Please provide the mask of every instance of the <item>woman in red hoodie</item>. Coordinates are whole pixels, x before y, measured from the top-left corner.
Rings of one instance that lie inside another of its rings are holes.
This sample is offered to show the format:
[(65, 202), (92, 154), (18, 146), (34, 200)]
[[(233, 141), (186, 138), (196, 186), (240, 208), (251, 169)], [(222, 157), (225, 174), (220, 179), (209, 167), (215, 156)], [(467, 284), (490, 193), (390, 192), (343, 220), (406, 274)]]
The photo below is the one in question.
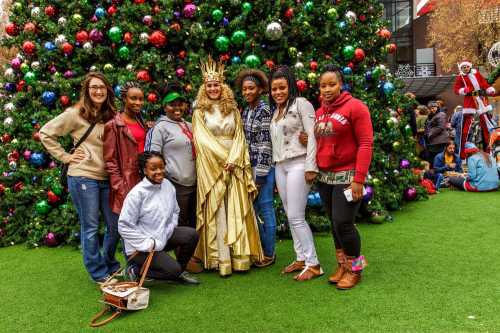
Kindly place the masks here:
[(361, 203), (363, 195), (363, 187), (369, 168), (372, 156), (373, 132), (369, 111), (366, 105), (346, 91), (342, 91), (343, 77), (341, 70), (328, 64), (320, 77), (320, 95), (322, 99), (322, 105), (316, 112), (315, 134), (317, 142), (317, 156), (319, 191), (326, 210), (332, 222), (332, 230), (338, 265), (335, 273), (330, 276), (329, 282), (337, 285), (337, 289), (351, 289), (360, 281), (362, 268), (365, 266), (364, 257), (360, 255), (361, 243), (360, 236), (354, 224), (354, 220)]

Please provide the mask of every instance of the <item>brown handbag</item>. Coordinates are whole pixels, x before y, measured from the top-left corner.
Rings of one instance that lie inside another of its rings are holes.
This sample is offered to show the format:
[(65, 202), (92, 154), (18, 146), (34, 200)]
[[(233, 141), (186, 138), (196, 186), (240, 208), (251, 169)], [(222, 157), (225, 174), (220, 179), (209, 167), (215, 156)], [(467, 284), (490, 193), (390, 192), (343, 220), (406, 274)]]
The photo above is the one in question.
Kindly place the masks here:
[[(92, 318), (90, 325), (92, 327), (100, 327), (110, 322), (121, 314), (124, 310), (129, 311), (141, 310), (147, 308), (149, 301), (149, 289), (142, 287), (151, 263), (155, 251), (151, 251), (141, 269), (141, 277), (139, 282), (133, 281), (127, 281), (108, 283), (108, 281), (112, 281), (113, 277), (123, 271), (124, 267), (113, 274), (106, 282), (101, 285), (101, 290), (103, 293), (103, 302), (106, 306)], [(97, 321), (104, 316), (108, 312), (112, 314), (109, 317), (100, 321)], [(129, 261), (139, 253), (135, 252), (129, 259)]]

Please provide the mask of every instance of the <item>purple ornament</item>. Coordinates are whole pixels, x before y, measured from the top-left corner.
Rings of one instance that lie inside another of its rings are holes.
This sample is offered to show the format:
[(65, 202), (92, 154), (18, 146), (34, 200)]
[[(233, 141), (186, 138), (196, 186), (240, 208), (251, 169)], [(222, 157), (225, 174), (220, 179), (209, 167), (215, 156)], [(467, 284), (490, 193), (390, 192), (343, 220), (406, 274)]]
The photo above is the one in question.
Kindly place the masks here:
[(184, 5), (183, 13), (186, 18), (190, 18), (194, 17), (194, 16), (196, 12), (196, 5), (191, 3)]
[(175, 18), (179, 19), (181, 17), (181, 13), (177, 11), (176, 11), (172, 14), (174, 14)]
[(67, 79), (69, 79), (73, 77), (73, 72), (71, 70), (67, 70), (64, 74), (64, 77)]
[(364, 202), (368, 202), (372, 199), (374, 194), (374, 190), (372, 186), (366, 186), (365, 189), (366, 192), (364, 196), (363, 197)]
[(30, 159), (32, 152), (29, 150), (25, 150), (23, 154), (23, 158), (27, 161)]
[(51, 232), (50, 232), (44, 237), (44, 241), (46, 245), (50, 247), (54, 247), (58, 245), (58, 243), (57, 238), (55, 234)]
[(95, 15), (91, 18), (91, 22), (92, 22), (94, 23), (98, 21), (97, 15), (96, 17)]
[(401, 160), (400, 164), (400, 168), (404, 169), (408, 169), (410, 166), (410, 162), (406, 159), (402, 159), (404, 160)]
[(57, 163), (53, 161), (52, 160), (49, 164), (49, 168), (52, 169), (56, 168), (57, 167)]
[(57, 72), (57, 68), (53, 65), (49, 67), (49, 70), (51, 74), (55, 74)]
[(185, 74), (185, 70), (182, 68), (177, 68), (176, 71), (176, 75), (178, 78), (182, 78)]
[(405, 189), (403, 195), (405, 200), (410, 201), (415, 200), (417, 195), (417, 191), (414, 187), (410, 187), (410, 188)]
[(9, 92), (15, 92), (16, 90), (16, 84), (14, 83), (5, 83), (4, 88)]
[(22, 63), (21, 59), (20, 59), (16, 57), (11, 60), (11, 67), (16, 70), (18, 70), (20, 67)]
[(89, 37), (93, 42), (98, 43), (102, 42), (104, 38), (104, 36), (102, 32), (97, 29), (92, 29), (89, 35)]
[(227, 27), (229, 24), (229, 20), (225, 17), (224, 16), (222, 23), (224, 27)]

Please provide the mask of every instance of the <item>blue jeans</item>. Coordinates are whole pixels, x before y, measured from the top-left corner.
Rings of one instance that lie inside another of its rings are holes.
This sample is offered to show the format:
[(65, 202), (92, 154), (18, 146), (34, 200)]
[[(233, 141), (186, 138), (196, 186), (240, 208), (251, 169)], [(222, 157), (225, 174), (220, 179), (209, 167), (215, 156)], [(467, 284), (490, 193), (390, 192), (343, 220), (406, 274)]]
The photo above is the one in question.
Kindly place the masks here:
[[(112, 212), (109, 202), (109, 194), (110, 190), (108, 181), (96, 180), (84, 177), (78, 177), (68, 176), (68, 188), (74, 205), (78, 213), (81, 229), (80, 233), (84, 264), (88, 272), (93, 280), (99, 280), (114, 272), (120, 268), (120, 264), (115, 258), (115, 253), (119, 239), (118, 226), (118, 215)], [(106, 230), (103, 243), (103, 253), (101, 254), (98, 235), (99, 227), (99, 212), (101, 212), (106, 225)]]
[(266, 178), (266, 182), (260, 186), (259, 193), (254, 203), (254, 207), (256, 215), (260, 214), (264, 223), (258, 223), (259, 230), (261, 241), (263, 247), (264, 255), (268, 257), (273, 257), (275, 252), (276, 234), (276, 218), (273, 203), (274, 196), (275, 174), (274, 168), (272, 168)]

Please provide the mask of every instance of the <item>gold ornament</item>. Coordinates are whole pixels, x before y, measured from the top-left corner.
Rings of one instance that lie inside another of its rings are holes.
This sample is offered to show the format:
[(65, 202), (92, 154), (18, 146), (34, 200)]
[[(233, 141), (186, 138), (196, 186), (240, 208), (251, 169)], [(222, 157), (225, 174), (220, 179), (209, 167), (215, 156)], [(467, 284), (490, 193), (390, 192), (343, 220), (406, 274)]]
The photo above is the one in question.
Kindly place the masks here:
[(216, 81), (220, 83), (224, 83), (224, 64), (215, 62), (210, 55), (205, 63), (201, 62), (200, 65), (202, 73), (204, 80), (205, 83), (211, 81)]

